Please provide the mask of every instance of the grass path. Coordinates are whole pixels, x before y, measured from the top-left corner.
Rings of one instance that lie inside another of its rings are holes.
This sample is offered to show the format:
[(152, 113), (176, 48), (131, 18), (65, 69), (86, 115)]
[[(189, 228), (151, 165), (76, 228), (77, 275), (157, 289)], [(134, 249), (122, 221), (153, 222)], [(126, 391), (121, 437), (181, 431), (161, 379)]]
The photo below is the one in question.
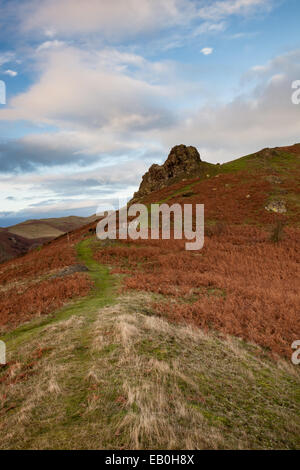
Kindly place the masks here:
[(109, 269), (93, 260), (91, 244), (92, 239), (86, 239), (77, 245), (78, 260), (89, 269), (89, 274), (94, 284), (94, 287), (90, 295), (75, 301), (51, 315), (33, 320), (0, 337), (6, 344), (9, 350), (13, 350), (22, 344), (35, 336), (38, 336), (45, 326), (54, 323), (70, 318), (71, 316), (85, 313), (92, 319), (97, 309), (114, 301), (116, 284), (116, 279), (109, 275)]
[[(52, 387), (56, 388), (54, 376), (58, 370), (64, 371), (64, 387), (69, 390), (61, 404), (55, 403), (56, 412), (63, 406), (61, 410), (66, 416), (66, 421), (63, 425), (67, 430), (66, 422), (76, 419), (80, 404), (86, 395), (85, 373), (87, 374), (91, 359), (90, 350), (90, 344), (93, 331), (93, 325), (101, 308), (114, 302), (117, 282), (109, 273), (109, 269), (94, 261), (92, 256), (91, 239), (86, 239), (77, 245), (78, 260), (88, 268), (90, 276), (94, 284), (93, 290), (89, 296), (73, 302), (54, 314), (40, 319), (36, 319), (8, 333), (1, 338), (7, 344), (8, 360), (16, 362), (16, 367), (12, 367), (12, 379), (25, 369), (32, 358), (32, 352), (42, 350), (53, 350), (56, 354), (46, 353), (48, 363), (46, 370), (50, 372)], [(48, 397), (37, 390), (41, 385), (37, 382), (33, 387), (29, 401), (35, 396), (43, 397), (43, 402), (36, 407), (35, 414), (40, 415), (42, 423), (43, 414), (47, 407)], [(23, 404), (19, 408), (13, 403), (13, 412), (8, 414), (13, 418), (28, 407), (28, 398), (24, 396), (18, 398), (18, 402)], [(56, 427), (52, 422), (51, 427), (47, 426), (47, 433), (60, 434)], [(4, 403), (3, 410), (12, 407), (10, 399)], [(54, 346), (49, 336), (49, 332), (54, 332)], [(37, 425), (33, 435), (40, 431)], [(25, 448), (31, 447), (29, 439)], [(69, 432), (64, 432), (66, 441)], [(71, 347), (72, 354), (67, 354)], [(62, 356), (57, 350), (62, 349)], [(63, 338), (63, 344), (59, 343)]]
[(10, 367), (7, 378), (3, 370), (0, 377), (0, 412), (0, 449), (76, 449), (251, 448), (300, 448), (299, 388), (300, 380), (298, 371), (286, 362), (274, 363), (256, 346), (247, 344), (235, 338), (222, 339), (217, 335), (181, 325), (173, 325), (155, 316), (150, 308), (152, 297), (144, 292), (118, 296), (116, 292), (117, 280), (109, 274), (108, 268), (98, 264), (92, 257), (92, 240), (86, 239), (77, 246), (79, 260), (87, 266), (95, 286), (90, 296), (73, 303), (52, 316), (31, 322), (6, 336), (9, 358), (15, 364)]

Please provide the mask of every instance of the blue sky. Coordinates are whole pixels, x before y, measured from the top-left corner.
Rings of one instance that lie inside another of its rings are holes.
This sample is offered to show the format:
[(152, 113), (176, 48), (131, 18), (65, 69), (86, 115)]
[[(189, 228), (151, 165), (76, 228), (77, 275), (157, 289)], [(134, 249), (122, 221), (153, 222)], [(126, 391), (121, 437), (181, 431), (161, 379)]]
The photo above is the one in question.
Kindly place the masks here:
[(130, 197), (137, 188), (142, 175), (153, 162), (162, 163), (172, 146), (182, 143), (197, 146), (203, 160), (216, 163), (230, 160), (265, 147), (293, 144), (300, 141), (300, 107), (291, 103), (291, 82), (300, 79), (300, 37), (299, 30), (300, 0), (163, 0), (38, 0), (0, 0), (0, 79), (6, 83), (7, 95), (6, 105), (0, 105), (0, 226), (6, 226), (25, 219), (69, 215), (91, 215), (105, 200)]

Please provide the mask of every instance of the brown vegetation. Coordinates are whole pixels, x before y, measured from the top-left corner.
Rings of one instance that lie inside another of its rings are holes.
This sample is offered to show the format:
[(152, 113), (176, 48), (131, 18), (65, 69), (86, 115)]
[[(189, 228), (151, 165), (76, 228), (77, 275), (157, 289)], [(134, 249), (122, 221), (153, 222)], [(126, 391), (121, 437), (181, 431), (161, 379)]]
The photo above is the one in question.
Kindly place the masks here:
[(212, 328), (254, 342), (280, 355), (290, 356), (292, 342), (300, 337), (300, 324), (299, 315), (300, 307), (299, 286), (300, 274), (299, 231), (292, 229), (286, 229), (286, 238), (276, 245), (269, 240), (269, 234), (255, 227), (230, 226), (219, 234), (219, 230), (210, 237), (206, 237), (204, 249), (198, 252), (189, 252), (184, 250), (184, 242), (175, 240), (139, 241), (128, 243), (121, 242), (114, 246), (109, 246), (96, 252), (95, 257), (99, 262), (115, 266), (115, 272), (127, 274), (124, 280), (124, 287), (128, 289), (143, 290), (161, 294), (168, 299), (155, 304), (155, 311), (160, 315), (175, 321), (191, 323), (203, 328)]
[(37, 316), (50, 313), (64, 305), (64, 303), (74, 298), (87, 295), (91, 287), (91, 282), (85, 274), (75, 274), (64, 278), (45, 280), (33, 285), (26, 285), (18, 289), (14, 288), (0, 293), (0, 330), (5, 330), (9, 328), (14, 327)]
[(90, 226), (94, 227), (94, 223), (86, 227), (78, 229), (70, 234), (59, 238), (42, 247), (14, 260), (4, 263), (0, 265), (0, 330), (6, 330), (14, 327), (36, 316), (53, 312), (74, 298), (87, 295), (92, 284), (86, 274), (72, 274), (72, 269), (67, 270), (64, 276), (59, 278), (61, 270), (77, 264), (76, 243), (86, 235)]

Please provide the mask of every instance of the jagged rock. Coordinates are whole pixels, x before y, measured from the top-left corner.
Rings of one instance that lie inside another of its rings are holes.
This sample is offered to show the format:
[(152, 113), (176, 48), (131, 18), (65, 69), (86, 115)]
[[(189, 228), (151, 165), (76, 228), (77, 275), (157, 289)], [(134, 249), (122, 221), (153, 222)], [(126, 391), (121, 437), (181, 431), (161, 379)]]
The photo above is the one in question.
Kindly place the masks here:
[(176, 178), (182, 176), (191, 174), (196, 171), (201, 163), (200, 155), (198, 151), (195, 147), (183, 145), (178, 145), (173, 147), (167, 159), (163, 165), (153, 164), (148, 171), (143, 177), (139, 190), (134, 195), (132, 201), (139, 199), (154, 191), (161, 189), (167, 185)]

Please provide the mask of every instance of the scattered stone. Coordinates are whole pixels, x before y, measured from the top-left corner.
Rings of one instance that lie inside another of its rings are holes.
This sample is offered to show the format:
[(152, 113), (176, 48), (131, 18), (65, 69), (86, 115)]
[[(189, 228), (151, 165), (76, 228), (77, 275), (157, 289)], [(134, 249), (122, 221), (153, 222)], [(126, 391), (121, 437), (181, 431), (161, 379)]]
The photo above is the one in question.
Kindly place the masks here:
[(284, 201), (282, 200), (273, 200), (275, 201), (270, 201), (265, 207), (266, 210), (271, 212), (280, 213), (286, 213), (287, 211), (286, 205)]
[(274, 184), (282, 184), (282, 180), (276, 175), (270, 175), (266, 177), (266, 180), (271, 183)]
[(82, 272), (87, 272), (88, 270), (88, 269), (85, 265), (79, 264), (78, 264), (64, 268), (57, 273), (50, 277), (52, 279), (64, 277), (71, 275), (75, 273)]

